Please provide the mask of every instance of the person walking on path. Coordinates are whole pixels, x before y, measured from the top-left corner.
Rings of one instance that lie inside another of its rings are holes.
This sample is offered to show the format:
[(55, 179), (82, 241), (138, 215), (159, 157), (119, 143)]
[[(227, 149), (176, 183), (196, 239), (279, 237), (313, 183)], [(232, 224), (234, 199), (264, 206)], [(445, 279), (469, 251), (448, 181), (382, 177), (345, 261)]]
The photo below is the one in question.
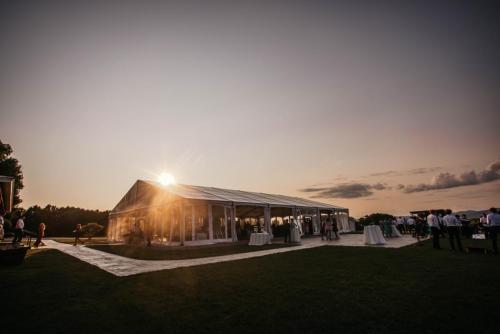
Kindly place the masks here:
[(12, 244), (15, 245), (21, 242), (23, 237), (24, 229), (24, 225), (23, 216), (21, 215), (17, 221), (15, 225), (14, 232), (14, 237), (12, 241)]
[(79, 241), (83, 246), (84, 243), (80, 238), (82, 234), (82, 228), (81, 224), (77, 224), (75, 230), (73, 232), (75, 235), (74, 246), (76, 246)]
[(496, 208), (492, 208), (491, 207), (490, 212), (487, 216), (487, 218), (489, 229), (489, 234), (492, 241), (492, 245), (494, 253), (498, 256), (498, 248), (497, 241), (498, 235), (500, 232), (500, 214), (498, 213)]
[(431, 230), (433, 242), (433, 248), (436, 249), (441, 249), (440, 244), (439, 237), (440, 239), (440, 232), (439, 221), (435, 214), (435, 210), (431, 210), (429, 215), (427, 217), (427, 223)]
[(40, 246), (45, 246), (45, 245), (42, 241), (42, 239), (45, 235), (45, 231), (46, 227), (44, 223), (40, 223), (38, 229), (38, 233), (37, 238), (34, 244), (34, 247), (38, 248)]
[(458, 248), (460, 252), (463, 252), (463, 250), (460, 238), (460, 221), (453, 215), (451, 210), (447, 209), (449, 210), (446, 210), (446, 214), (443, 218), (443, 221), (447, 228), (451, 249), (454, 251), (455, 249), (455, 240), (456, 240)]

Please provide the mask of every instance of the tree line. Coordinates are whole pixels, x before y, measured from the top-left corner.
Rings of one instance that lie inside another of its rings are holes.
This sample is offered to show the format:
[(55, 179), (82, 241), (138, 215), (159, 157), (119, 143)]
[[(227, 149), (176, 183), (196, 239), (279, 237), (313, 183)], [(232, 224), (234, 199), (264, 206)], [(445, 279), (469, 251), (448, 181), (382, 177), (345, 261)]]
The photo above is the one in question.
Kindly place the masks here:
[(109, 211), (89, 210), (76, 207), (58, 207), (53, 205), (49, 205), (42, 207), (35, 205), (25, 210), (21, 209), (17, 209), (15, 213), (6, 216), (6, 227), (11, 228), (20, 216), (24, 214), (25, 230), (37, 233), (40, 222), (46, 224), (46, 236), (50, 237), (67, 236), (72, 236), (77, 224), (85, 225), (92, 223), (97, 223), (105, 228), (98, 232), (97, 236), (104, 236), (108, 223), (108, 219)]

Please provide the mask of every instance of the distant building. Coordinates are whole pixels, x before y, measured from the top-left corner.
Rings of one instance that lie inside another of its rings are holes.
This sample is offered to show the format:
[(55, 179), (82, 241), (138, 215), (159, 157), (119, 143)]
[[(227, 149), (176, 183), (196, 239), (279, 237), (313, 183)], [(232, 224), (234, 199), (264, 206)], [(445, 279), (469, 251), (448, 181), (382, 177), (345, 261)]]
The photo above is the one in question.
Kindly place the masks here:
[(296, 197), (208, 187), (176, 184), (165, 186), (155, 182), (138, 180), (109, 214), (108, 240), (122, 241), (127, 234), (134, 230), (144, 234), (155, 244), (174, 245), (207, 244), (219, 242), (234, 242), (253, 231), (260, 230), (272, 233), (272, 225), (279, 225), (288, 219), (297, 219), (312, 234), (320, 234), (320, 221), (335, 217), (340, 232), (349, 232), (355, 229), (348, 221), (349, 209), (333, 205)]

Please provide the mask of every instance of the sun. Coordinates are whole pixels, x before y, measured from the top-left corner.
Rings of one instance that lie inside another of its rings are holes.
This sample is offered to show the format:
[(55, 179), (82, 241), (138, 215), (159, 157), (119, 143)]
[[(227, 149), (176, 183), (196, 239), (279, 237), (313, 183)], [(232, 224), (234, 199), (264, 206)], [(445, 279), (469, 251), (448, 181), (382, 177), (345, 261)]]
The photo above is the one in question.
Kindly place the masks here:
[(175, 178), (172, 174), (164, 172), (162, 172), (158, 177), (158, 181), (161, 185), (166, 186), (170, 185), (175, 184)]

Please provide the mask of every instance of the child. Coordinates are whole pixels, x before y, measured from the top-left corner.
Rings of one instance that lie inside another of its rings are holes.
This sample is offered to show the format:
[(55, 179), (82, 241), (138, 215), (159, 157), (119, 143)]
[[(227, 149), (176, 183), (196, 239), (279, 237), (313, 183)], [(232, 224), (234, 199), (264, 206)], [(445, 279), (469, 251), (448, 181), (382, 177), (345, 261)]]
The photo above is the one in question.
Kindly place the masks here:
[(82, 232), (82, 228), (81, 224), (77, 224), (76, 227), (76, 229), (72, 232), (76, 235), (75, 236), (74, 246), (76, 246), (78, 242), (80, 242), (83, 246), (84, 242), (80, 240), (80, 239)]
[(34, 244), (34, 245), (37, 249), (39, 246), (45, 246), (45, 245), (42, 241), (42, 239), (44, 236), (45, 229), (46, 227), (44, 223), (40, 223), (39, 226), (38, 231), (38, 235), (35, 243)]

